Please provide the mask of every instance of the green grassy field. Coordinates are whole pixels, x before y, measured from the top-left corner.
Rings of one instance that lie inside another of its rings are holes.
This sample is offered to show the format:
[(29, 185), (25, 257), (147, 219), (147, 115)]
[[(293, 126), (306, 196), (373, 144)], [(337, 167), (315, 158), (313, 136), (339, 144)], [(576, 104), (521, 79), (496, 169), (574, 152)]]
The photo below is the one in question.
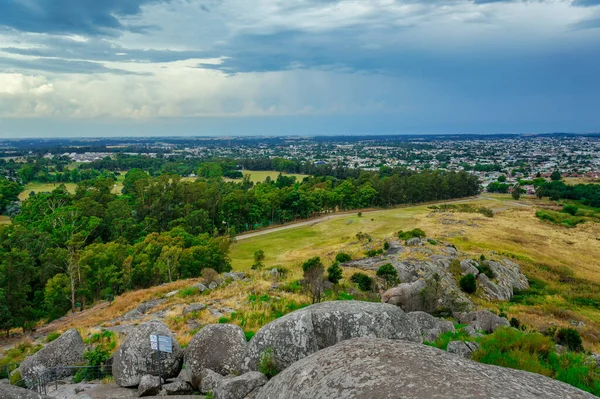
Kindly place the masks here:
[[(241, 172), (245, 175), (250, 173), (250, 178), (254, 183), (258, 183), (263, 182), (269, 176), (272, 180), (276, 180), (280, 172), (276, 171), (255, 171), (245, 170)], [(308, 175), (301, 174), (293, 174), (283, 173), (283, 175), (288, 176), (295, 176), (298, 181), (303, 181), (301, 180)], [(241, 181), (238, 179), (235, 180), (231, 179), (224, 179), (231, 181)]]
[[(48, 192), (52, 191), (61, 185), (58, 183), (28, 183), (25, 187), (19, 196), (20, 200), (24, 200), (28, 198), (31, 191), (36, 193), (43, 192)], [(69, 192), (74, 193), (76, 189), (76, 184), (72, 183), (64, 183), (64, 184)]]
[(8, 216), (0, 215), (0, 225), (11, 224), (11, 220), (10, 219)]

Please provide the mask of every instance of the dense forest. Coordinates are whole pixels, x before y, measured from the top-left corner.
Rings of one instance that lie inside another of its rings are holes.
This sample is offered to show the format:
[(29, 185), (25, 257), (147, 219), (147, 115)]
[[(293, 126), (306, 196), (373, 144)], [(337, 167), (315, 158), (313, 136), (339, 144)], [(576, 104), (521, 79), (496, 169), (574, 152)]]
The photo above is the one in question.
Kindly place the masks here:
[[(122, 194), (113, 193), (116, 175), (110, 168), (78, 170), (80, 174), (87, 170), (95, 172), (91, 179), (80, 180), (74, 193), (69, 193), (63, 185), (48, 193), (38, 193), (21, 202), (12, 202), (6, 207), (11, 209), (12, 224), (0, 227), (0, 328), (30, 327), (40, 320), (61, 317), (66, 311), (84, 307), (131, 289), (142, 288), (177, 279), (199, 276), (204, 268), (212, 268), (220, 272), (230, 270), (228, 251), (232, 236), (240, 232), (333, 211), (433, 201), (476, 195), (481, 187), (478, 179), (466, 173), (427, 171), (418, 173), (405, 169), (383, 169), (379, 172), (353, 170), (333, 171), (332, 175), (310, 176), (299, 182), (293, 177), (283, 176), (254, 185), (247, 176), (238, 182), (222, 180), (223, 170), (235, 170), (233, 162), (225, 160), (197, 164), (198, 180), (183, 179), (179, 174), (163, 173), (155, 176), (140, 168), (131, 168), (124, 176)], [(13, 199), (20, 188), (19, 184), (3, 179), (0, 184)], [(43, 173), (47, 170), (34, 164), (20, 165), (16, 173), (26, 167)], [(52, 177), (59, 173), (74, 175), (73, 171), (63, 168), (63, 172), (51, 171)], [(159, 169), (170, 163), (162, 162)]]

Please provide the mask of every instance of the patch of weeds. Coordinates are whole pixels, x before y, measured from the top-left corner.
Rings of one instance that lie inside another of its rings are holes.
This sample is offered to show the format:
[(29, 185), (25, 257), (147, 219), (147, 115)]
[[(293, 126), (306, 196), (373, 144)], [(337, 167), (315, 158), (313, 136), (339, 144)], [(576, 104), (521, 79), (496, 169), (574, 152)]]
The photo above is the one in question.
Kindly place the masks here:
[(278, 374), (279, 371), (275, 363), (274, 354), (272, 348), (266, 348), (260, 356), (258, 367), (258, 371), (262, 373), (268, 378), (270, 379)]
[(200, 291), (196, 288), (194, 287), (187, 287), (180, 290), (179, 291), (177, 295), (181, 298), (184, 298), (197, 295), (199, 292)]
[(46, 342), (49, 343), (55, 340), (61, 336), (61, 334), (57, 332), (52, 332), (48, 334), (46, 338)]

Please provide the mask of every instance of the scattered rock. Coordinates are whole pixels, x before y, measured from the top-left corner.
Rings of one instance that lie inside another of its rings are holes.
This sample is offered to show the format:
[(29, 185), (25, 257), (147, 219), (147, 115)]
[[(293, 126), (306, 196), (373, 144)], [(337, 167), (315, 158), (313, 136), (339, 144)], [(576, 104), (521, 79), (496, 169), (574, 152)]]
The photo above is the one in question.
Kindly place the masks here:
[(225, 378), (219, 381), (214, 391), (214, 395), (215, 399), (243, 399), (255, 389), (266, 384), (267, 380), (266, 376), (259, 372), (253, 371), (234, 378)]
[(0, 398), (5, 399), (51, 399), (47, 396), (41, 395), (34, 391), (22, 388), (12, 385), (0, 384)]
[(200, 303), (193, 303), (195, 304), (191, 304), (184, 308), (183, 313), (183, 315), (186, 315), (190, 313), (194, 313), (199, 312), (207, 308), (208, 307), (204, 304)]
[(189, 331), (197, 330), (201, 328), (202, 327), (201, 323), (194, 319), (190, 319), (186, 321), (186, 326)]
[(593, 395), (561, 382), (537, 374), (473, 362), (429, 346), (406, 341), (368, 338), (359, 338), (345, 341), (315, 353), (293, 364), (273, 378), (258, 392), (257, 399), (285, 399), (346, 398), (380, 398), (427, 399), (458, 398), (484, 399), (493, 398), (546, 399), (565, 398), (576, 399), (593, 398)]
[(197, 288), (200, 293), (204, 293), (202, 292), (209, 290), (209, 288), (203, 284), (201, 283), (197, 284), (193, 287)]
[(418, 246), (422, 245), (421, 239), (417, 237), (413, 237), (406, 241), (406, 246), (412, 247), (414, 246)]
[(392, 304), (400, 307), (405, 311), (409, 312), (414, 311), (419, 311), (424, 310), (420, 293), (422, 292), (426, 285), (425, 280), (418, 280), (411, 283), (403, 283), (386, 291), (382, 296), (382, 302)]
[(148, 375), (143, 375), (140, 379), (138, 389), (138, 396), (141, 397), (151, 396), (155, 396), (159, 393), (161, 380), (158, 376)]
[(463, 276), (465, 275), (472, 274), (477, 277), (478, 273), (479, 275), (479, 271), (476, 267), (480, 265), (477, 262), (471, 259), (464, 259), (466, 260), (461, 260), (460, 264)]
[(187, 395), (192, 394), (193, 390), (190, 384), (184, 381), (178, 380), (163, 386), (163, 393), (168, 396), (183, 395)]
[(147, 313), (155, 308), (160, 305), (166, 302), (166, 300), (164, 299), (155, 299), (143, 303), (138, 306), (137, 309), (139, 312), (143, 314)]
[(218, 283), (215, 281), (214, 281), (210, 283), (208, 287), (209, 287), (210, 290), (213, 290), (217, 288), (218, 287)]
[(165, 298), (169, 298), (174, 296), (178, 294), (179, 290), (176, 290), (172, 291), (164, 295)]
[(463, 326), (462, 331), (463, 331), (471, 337), (473, 337), (478, 338), (483, 336), (483, 334), (475, 330), (472, 326), (469, 325), (464, 327)]
[(419, 311), (408, 313), (408, 316), (418, 325), (424, 340), (427, 341), (434, 341), (442, 334), (449, 331), (454, 332), (455, 330), (453, 323), (449, 321), (439, 319), (425, 312)]
[(473, 352), (479, 348), (478, 344), (474, 342), (452, 341), (448, 343), (447, 350), (450, 353), (460, 356), (464, 358), (470, 358)]
[(244, 333), (240, 327), (230, 324), (211, 324), (204, 327), (193, 337), (185, 351), (184, 362), (192, 377), (192, 384), (196, 387), (200, 386), (201, 372), (205, 369), (210, 369), (222, 375), (238, 372), (246, 347), (246, 341)]
[(209, 307), (209, 312), (215, 317), (219, 318), (224, 316), (225, 315), (216, 309), (211, 307)]
[[(85, 345), (81, 336), (77, 330), (71, 329), (64, 333), (55, 340), (49, 343), (37, 353), (25, 359), (18, 369), (26, 383), (30, 385), (35, 379), (39, 377), (50, 368), (61, 366), (70, 366), (78, 364), (82, 362), (85, 349)], [(73, 374), (73, 370), (57, 370), (56, 374), (58, 378), (69, 376)]]
[(161, 352), (161, 364), (162, 374), (164, 378), (172, 378), (177, 376), (181, 368), (183, 353), (174, 336), (165, 324), (159, 321), (150, 321), (141, 324), (125, 338), (121, 345), (114, 355), (113, 360), (113, 375), (117, 384), (122, 387), (136, 387), (140, 382), (141, 377), (147, 374), (154, 375), (158, 375), (157, 358), (156, 351), (151, 349), (150, 342), (150, 335), (159, 335), (171, 337), (173, 343), (172, 348), (172, 353)]
[(506, 318), (497, 316), (488, 310), (482, 310), (478, 311), (465, 313), (458, 313), (454, 315), (461, 324), (468, 324), (476, 330), (480, 330), (485, 332), (490, 333), (503, 326), (510, 326), (509, 322)]
[(334, 301), (312, 305), (288, 314), (272, 322), (261, 328), (248, 344), (244, 357), (243, 366), (244, 371), (257, 370), (260, 357), (267, 348), (273, 350), (273, 360), (278, 370), (283, 370), (291, 364), (321, 349), (326, 348), (346, 339), (365, 336), (379, 338), (402, 339), (418, 342), (422, 342), (420, 330), (417, 324), (397, 306), (379, 303), (354, 301)]

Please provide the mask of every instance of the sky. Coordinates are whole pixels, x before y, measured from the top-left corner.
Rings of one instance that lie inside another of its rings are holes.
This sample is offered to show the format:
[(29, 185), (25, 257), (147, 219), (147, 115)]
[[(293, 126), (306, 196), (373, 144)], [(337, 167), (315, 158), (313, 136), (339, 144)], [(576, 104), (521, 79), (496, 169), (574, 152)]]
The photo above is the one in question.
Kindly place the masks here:
[(223, 135), (464, 133), (600, 132), (600, 0), (113, 0), (0, 0), (0, 137), (36, 137), (164, 135)]

